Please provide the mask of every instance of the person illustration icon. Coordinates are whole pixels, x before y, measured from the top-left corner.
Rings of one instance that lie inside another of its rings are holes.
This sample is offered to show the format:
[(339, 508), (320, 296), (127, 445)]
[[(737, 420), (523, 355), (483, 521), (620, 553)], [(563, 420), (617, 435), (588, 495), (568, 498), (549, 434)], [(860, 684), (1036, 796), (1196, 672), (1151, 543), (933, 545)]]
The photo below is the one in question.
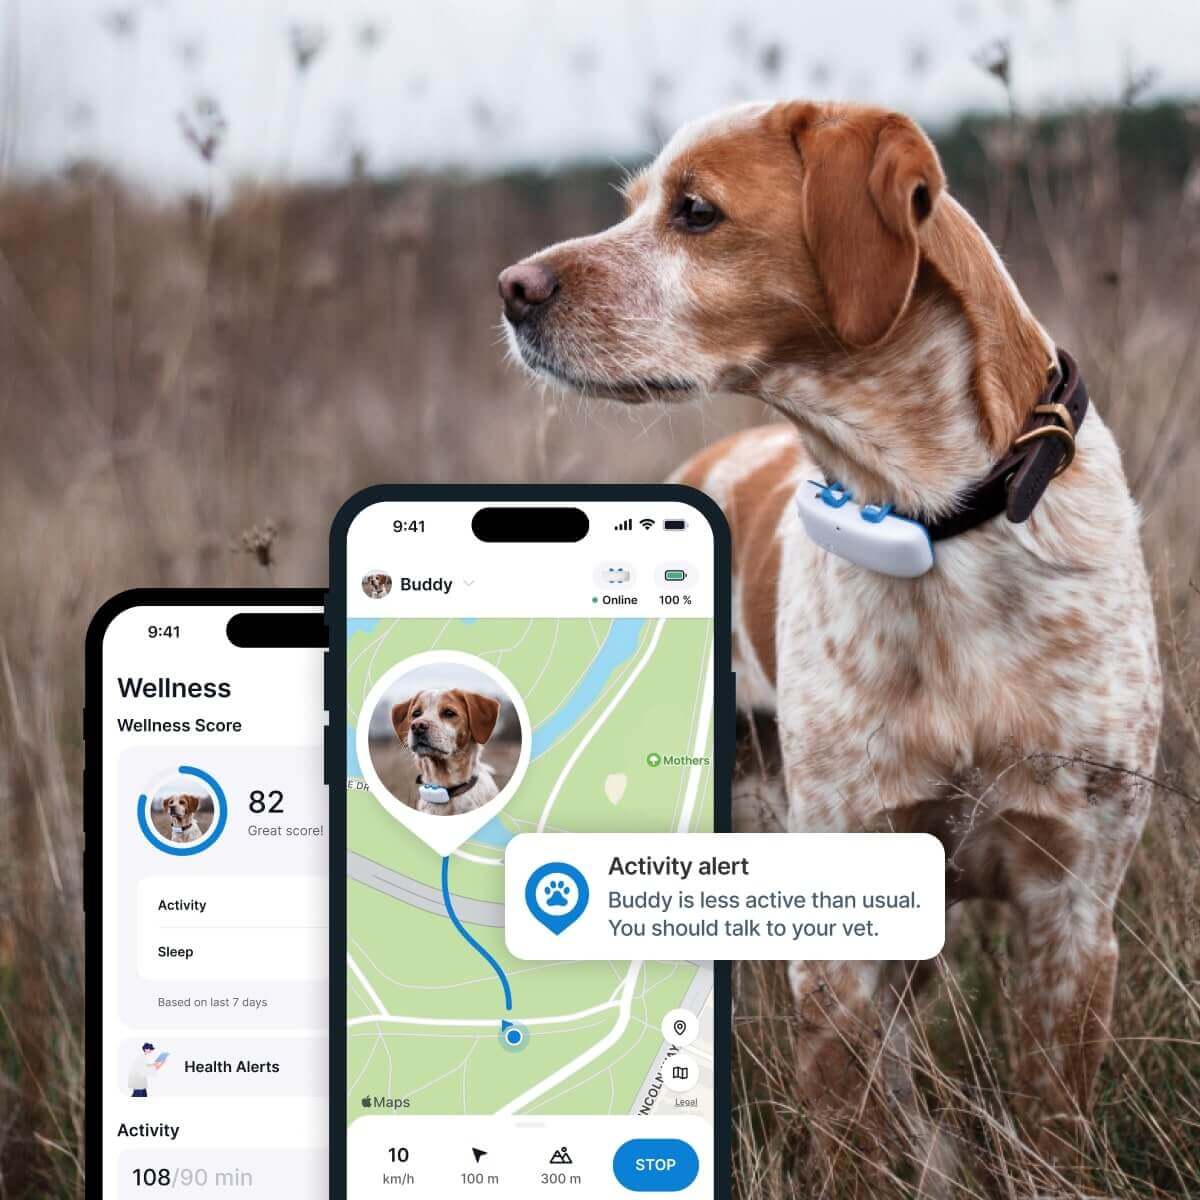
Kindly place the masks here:
[(156, 1055), (156, 1048), (152, 1042), (144, 1042), (141, 1048), (141, 1052), (131, 1061), (127, 1078), (127, 1084), (130, 1089), (131, 1098), (147, 1098), (149, 1093), (148, 1084), (150, 1072), (160, 1072), (168, 1057), (166, 1052)]

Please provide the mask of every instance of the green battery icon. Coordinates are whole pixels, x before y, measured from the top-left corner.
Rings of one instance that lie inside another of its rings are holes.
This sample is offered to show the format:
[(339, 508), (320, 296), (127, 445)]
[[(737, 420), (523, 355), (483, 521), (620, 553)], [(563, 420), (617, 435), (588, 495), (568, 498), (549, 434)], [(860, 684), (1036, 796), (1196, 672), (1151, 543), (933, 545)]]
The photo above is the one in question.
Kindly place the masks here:
[(686, 580), (686, 571), (680, 568), (669, 568), (664, 571), (664, 578), (666, 582), (682, 582)]

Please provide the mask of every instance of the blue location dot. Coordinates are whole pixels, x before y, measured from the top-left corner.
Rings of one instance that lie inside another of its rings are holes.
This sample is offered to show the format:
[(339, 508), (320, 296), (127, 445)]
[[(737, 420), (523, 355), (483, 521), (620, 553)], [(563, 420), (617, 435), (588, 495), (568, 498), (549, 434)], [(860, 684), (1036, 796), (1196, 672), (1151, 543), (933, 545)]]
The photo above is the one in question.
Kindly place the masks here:
[(529, 1042), (529, 1031), (523, 1024), (505, 1019), (500, 1024), (499, 1040), (502, 1047), (508, 1051), (513, 1052), (522, 1051)]
[(525, 895), (527, 906), (534, 917), (554, 934), (559, 935), (572, 925), (584, 912), (589, 898), (589, 889), (586, 879), (577, 868), (563, 862), (553, 862), (544, 865), (533, 872), (526, 884)]

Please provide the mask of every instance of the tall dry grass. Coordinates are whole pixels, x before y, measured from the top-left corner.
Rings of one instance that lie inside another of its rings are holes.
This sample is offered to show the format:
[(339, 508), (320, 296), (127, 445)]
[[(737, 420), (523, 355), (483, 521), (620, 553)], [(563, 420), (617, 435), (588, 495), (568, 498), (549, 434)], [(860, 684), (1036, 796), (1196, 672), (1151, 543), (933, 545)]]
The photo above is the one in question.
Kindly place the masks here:
[[(701, 408), (625, 410), (539, 394), (505, 365), (496, 332), (495, 272), (539, 244), (602, 226), (618, 213), (611, 171), (474, 180), (414, 177), (386, 185), (357, 178), (338, 188), (242, 190), (219, 212), (205, 199), (157, 204), (91, 169), (56, 182), (7, 189), (0, 197), (0, 794), (0, 1198), (81, 1195), (81, 1123), (80, 705), (82, 633), (91, 611), (109, 594), (132, 585), (317, 584), (324, 580), (327, 523), (342, 498), (379, 481), (658, 479), (702, 442), (766, 416), (743, 402), (717, 398)], [(1156, 812), (1122, 898), (1123, 965), (1116, 1048), (1104, 1070), (1090, 1175), (1067, 1179), (1034, 1160), (1008, 1123), (1002, 1095), (1016, 1041), (1008, 1015), (1008, 935), (999, 914), (973, 913), (959, 928), (919, 1042), (922, 1099), (964, 1160), (958, 1196), (1176, 1196), (1198, 1191), (1197, 997), (1200, 752), (1196, 506), (1200, 212), (1185, 183), (1129, 182), (1105, 114), (1069, 122), (1049, 141), (1016, 124), (983, 131), (981, 183), (966, 201), (997, 230), (1024, 294), (1057, 337), (1078, 352), (1095, 398), (1116, 431), (1146, 516), (1145, 546), (1156, 584), (1170, 692)], [(743, 980), (736, 1119), (740, 1192), (766, 1198), (815, 1194), (794, 1169), (805, 1126), (790, 1085), (788, 1003), (776, 979)], [(221, 133), (195, 113), (191, 131), (199, 154)]]

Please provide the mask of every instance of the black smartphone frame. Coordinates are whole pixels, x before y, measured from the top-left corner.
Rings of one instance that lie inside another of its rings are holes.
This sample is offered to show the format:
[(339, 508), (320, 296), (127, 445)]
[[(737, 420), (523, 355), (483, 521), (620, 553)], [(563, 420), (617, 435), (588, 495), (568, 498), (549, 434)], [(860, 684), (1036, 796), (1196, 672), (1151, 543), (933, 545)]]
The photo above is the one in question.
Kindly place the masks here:
[[(346, 500), (333, 519), (330, 537), (330, 589), (324, 605), (329, 637), (325, 683), (326, 708), (330, 718), (325, 731), (326, 782), (330, 798), (329, 977), (330, 1069), (329, 1200), (346, 1200), (347, 1131), (343, 1090), (346, 1076), (346, 978), (347, 928), (345, 876), (347, 833), (344, 797), (346, 773), (346, 549), (350, 524), (365, 509), (381, 502), (428, 504), (465, 501), (483, 505), (530, 502), (577, 504), (606, 501), (628, 503), (674, 501), (689, 505), (705, 518), (713, 536), (714, 636), (714, 832), (731, 832), (731, 793), (735, 735), (735, 679), (731, 663), (731, 535), (722, 509), (705, 492), (680, 484), (439, 484), (383, 485), (366, 488)], [(714, 961), (714, 1200), (731, 1200), (732, 963)], [(340, 714), (336, 730), (333, 714)]]
[[(119, 593), (102, 604), (90, 621), (85, 635), (83, 732), (84, 744), (83, 805), (84, 843), (83, 890), (85, 957), (85, 1137), (85, 1196), (90, 1200), (102, 1200), (103, 1104), (87, 1102), (102, 1090), (103, 1000), (99, 971), (103, 950), (102, 873), (103, 856), (98, 843), (103, 833), (103, 647), (105, 635), (114, 618), (136, 607), (162, 605), (189, 608), (244, 606), (257, 608), (277, 606), (321, 608), (325, 594), (321, 588), (232, 587), (228, 588), (136, 588)], [(93, 837), (93, 852), (87, 853), (88, 833)]]

